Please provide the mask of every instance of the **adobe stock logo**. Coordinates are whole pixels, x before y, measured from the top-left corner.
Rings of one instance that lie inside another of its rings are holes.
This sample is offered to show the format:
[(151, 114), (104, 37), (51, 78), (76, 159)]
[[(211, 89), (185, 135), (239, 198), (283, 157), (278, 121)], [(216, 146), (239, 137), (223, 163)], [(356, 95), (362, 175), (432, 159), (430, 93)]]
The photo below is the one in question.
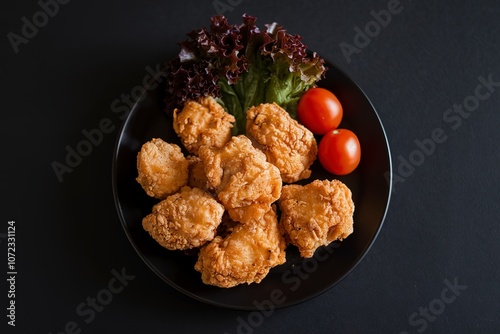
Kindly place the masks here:
[[(71, 173), (83, 162), (84, 158), (92, 154), (95, 148), (99, 146), (104, 141), (105, 135), (111, 134), (117, 127), (117, 122), (105, 116), (98, 122), (98, 126), (89, 130), (85, 129), (81, 131), (83, 138), (75, 146), (65, 145), (66, 154), (65, 158), (62, 162), (55, 160), (50, 164), (59, 182), (63, 182), (65, 174)], [(123, 121), (136, 103), (146, 99), (146, 92), (155, 89), (163, 80), (162, 76), (163, 70), (161, 64), (157, 64), (155, 69), (148, 65), (145, 69), (147, 73), (143, 78), (141, 84), (134, 86), (131, 90), (129, 94), (122, 93), (119, 98), (115, 99), (110, 106), (111, 111), (118, 116), (119, 120)]]
[(493, 73), (486, 76), (478, 76), (476, 85), (472, 93), (464, 98), (461, 103), (453, 103), (452, 107), (445, 110), (442, 114), (442, 119), (446, 127), (442, 125), (431, 130), (429, 136), (421, 140), (417, 139), (413, 141), (416, 147), (415, 149), (405, 156), (401, 155), (397, 157), (398, 164), (391, 173), (387, 170), (384, 175), (389, 185), (392, 175), (392, 191), (395, 192), (396, 184), (403, 183), (412, 176), (416, 169), (423, 165), (427, 159), (438, 151), (438, 146), (446, 142), (453, 132), (461, 128), (464, 122), (472, 116), (479, 113), (481, 104), (490, 98), (500, 87), (500, 81), (493, 80)]
[(212, 3), (213, 6), (218, 15), (224, 15), (227, 11), (231, 12), (244, 1), (242, 0), (214, 0)]
[[(307, 281), (316, 270), (318, 270), (320, 263), (326, 261), (340, 245), (340, 243), (333, 243), (326, 247), (321, 247), (317, 250), (312, 258), (308, 258), (298, 265), (294, 265), (281, 274), (281, 279), (284, 289), (278, 287), (269, 292), (268, 298), (261, 300), (255, 300), (251, 303), (258, 309), (247, 314), (245, 318), (241, 316), (236, 317), (237, 325), (235, 329), (235, 334), (251, 334), (255, 333), (257, 329), (263, 325), (266, 319), (272, 316), (278, 306), (286, 302), (288, 297), (286, 292), (293, 292), (300, 288), (303, 282)], [(229, 334), (227, 331), (223, 334)]]
[[(456, 301), (457, 297), (461, 295), (469, 286), (458, 283), (458, 277), (455, 277), (452, 282), (446, 278), (443, 282), (445, 286), (441, 291), (439, 297), (432, 300), (427, 305), (418, 307), (418, 311), (413, 312), (408, 318), (408, 323), (411, 327), (415, 327), (415, 331), (418, 333), (423, 333), (428, 328), (429, 324), (437, 320), (440, 315), (444, 313), (448, 305), (449, 305)], [(402, 331), (398, 334), (409, 334), (412, 332), (406, 331)]]
[(353, 29), (355, 33), (352, 44), (345, 42), (341, 42), (339, 46), (348, 64), (352, 62), (351, 56), (356, 53), (357, 54), (361, 53), (362, 49), (366, 48), (374, 38), (378, 37), (382, 30), (388, 27), (391, 22), (393, 16), (402, 12), (404, 8), (399, 0), (389, 0), (387, 4), (387, 9), (382, 9), (378, 11), (372, 10), (371, 9), (370, 14), (373, 19), (366, 23), (363, 30), (356, 25)]
[(68, 321), (62, 326), (62, 330), (55, 332), (49, 332), (49, 334), (79, 334), (83, 332), (87, 325), (91, 324), (97, 316), (97, 314), (104, 311), (106, 307), (114, 300), (115, 296), (123, 292), (124, 289), (129, 285), (131, 281), (135, 279), (135, 276), (127, 273), (125, 266), (119, 271), (113, 268), (111, 271), (112, 276), (105, 287), (101, 289), (93, 296), (87, 296), (87, 298), (76, 306), (75, 312), (80, 318), (77, 320), (72, 320)]
[(55, 17), (59, 12), (60, 5), (68, 4), (71, 0), (39, 0), (37, 4), (42, 10), (35, 12), (30, 19), (24, 15), (21, 19), (22, 25), (20, 35), (13, 32), (8, 32), (7, 37), (15, 53), (19, 53), (19, 47), (23, 44), (27, 44), (32, 39), (37, 36), (39, 29), (45, 27), (48, 23), (50, 18)]

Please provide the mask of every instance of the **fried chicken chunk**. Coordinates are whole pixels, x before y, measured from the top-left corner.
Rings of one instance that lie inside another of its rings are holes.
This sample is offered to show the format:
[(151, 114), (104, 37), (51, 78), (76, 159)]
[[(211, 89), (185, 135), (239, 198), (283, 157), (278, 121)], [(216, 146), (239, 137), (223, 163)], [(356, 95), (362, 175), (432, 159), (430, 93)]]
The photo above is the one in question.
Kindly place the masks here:
[(290, 117), (289, 113), (275, 103), (271, 104), (264, 104), (248, 109), (246, 116), (246, 132), (258, 148), (264, 152), (269, 162), (278, 167), (284, 182), (291, 183), (307, 178), (311, 175), (310, 167), (316, 158), (317, 152), (317, 144), (315, 139), (313, 133)]
[(188, 156), (187, 159), (189, 163), (189, 167), (188, 186), (193, 187), (201, 188), (202, 189), (207, 190), (208, 180), (206, 176), (203, 163), (199, 157), (195, 156)]
[(221, 222), (224, 211), (224, 207), (211, 196), (202, 190), (197, 188), (183, 187), (179, 192), (168, 197), (153, 207), (152, 213), (145, 217), (142, 222), (143, 228), (162, 246), (170, 250), (184, 250), (202, 246), (207, 242), (212, 240), (215, 236), (217, 228)]
[(203, 97), (196, 101), (192, 100), (185, 103), (182, 110), (175, 109), (173, 115), (173, 126), (175, 131), (180, 138), (182, 143), (190, 153), (197, 154), (199, 147), (206, 145), (212, 147), (219, 148), (225, 145), (231, 139), (231, 130), (235, 121), (234, 116), (226, 113), (222, 106), (216, 102), (215, 98), (209, 97)]
[(266, 157), (262, 152), (253, 147), (251, 141), (243, 135), (233, 137), (222, 149), (217, 149), (206, 146), (202, 146), (199, 151), (199, 157), (203, 161), (205, 172), (210, 187), (215, 189), (219, 200), (225, 207), (232, 219), (238, 221), (247, 220), (253, 216), (260, 216), (268, 210), (270, 205), (278, 199), (281, 193), (282, 182), (279, 171), (275, 166), (266, 161)]
[(298, 247), (302, 257), (312, 257), (316, 249), (321, 246), (326, 245), (336, 240), (342, 240), (353, 232), (353, 220), (354, 206), (350, 189), (338, 180), (316, 180), (304, 186), (298, 185), (287, 185), (283, 187), (281, 197), (278, 202), (281, 212), (280, 224), (287, 234), (290, 243)]
[(188, 180), (188, 162), (182, 152), (180, 147), (174, 144), (170, 144), (158, 138), (155, 138), (143, 145), (137, 157), (137, 162), (138, 176), (136, 179), (149, 196), (162, 199), (178, 191), (181, 187), (186, 185)]
[(202, 274), (202, 281), (206, 284), (227, 288), (242, 284), (260, 283), (264, 277), (268, 274), (270, 269), (285, 262), (285, 241), (279, 230), (276, 213), (273, 206), (260, 218), (254, 218), (241, 224), (236, 225), (227, 237), (216, 236), (213, 241), (201, 248), (198, 259), (194, 268)]

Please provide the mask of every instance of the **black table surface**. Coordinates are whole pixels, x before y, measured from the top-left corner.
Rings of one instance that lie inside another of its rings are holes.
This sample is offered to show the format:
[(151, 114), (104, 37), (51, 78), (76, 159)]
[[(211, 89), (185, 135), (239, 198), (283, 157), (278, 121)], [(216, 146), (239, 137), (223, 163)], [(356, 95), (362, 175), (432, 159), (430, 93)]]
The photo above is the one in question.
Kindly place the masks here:
[[(35, 0), (4, 3), (0, 14), (2, 95), (0, 223), (2, 327), (9, 333), (421, 333), (498, 333), (500, 322), (499, 166), (500, 42), (500, 4), (495, 1), (366, 0), (358, 1), (255, 1), (243, 0), (191, 1), (104, 1)], [(263, 314), (223, 309), (201, 303), (168, 286), (147, 267), (133, 249), (122, 228), (115, 209), (111, 185), (112, 152), (122, 120), (111, 105), (141, 83), (146, 74), (177, 53), (178, 44), (191, 29), (209, 26), (209, 16), (222, 12), (233, 23), (239, 22), (244, 12), (257, 17), (259, 25), (276, 21), (303, 38), (304, 43), (342, 69), (362, 88), (374, 104), (388, 134), (394, 170), (394, 186), (390, 206), (382, 230), (368, 254), (350, 275), (325, 293), (307, 302)], [(54, 162), (64, 162), (68, 148), (75, 148), (88, 132), (101, 126), (107, 130), (89, 154), (59, 178), (54, 171)], [(7, 240), (9, 221), (16, 222), (15, 295), (9, 297)], [(15, 327), (8, 324), (10, 300), (15, 300)], [(89, 307), (97, 295), (107, 304)]]

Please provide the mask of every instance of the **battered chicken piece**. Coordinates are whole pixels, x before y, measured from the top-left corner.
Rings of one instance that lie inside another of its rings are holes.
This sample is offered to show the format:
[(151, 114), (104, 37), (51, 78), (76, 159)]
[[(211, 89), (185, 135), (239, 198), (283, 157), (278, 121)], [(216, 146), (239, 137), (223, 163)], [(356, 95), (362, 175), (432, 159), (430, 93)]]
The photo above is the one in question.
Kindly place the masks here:
[(316, 249), (321, 246), (326, 245), (336, 240), (342, 240), (353, 232), (353, 220), (354, 206), (350, 189), (344, 184), (337, 180), (316, 180), (306, 186), (296, 185), (287, 185), (283, 187), (281, 197), (278, 202), (281, 212), (280, 224), (287, 234), (290, 243), (298, 247), (302, 257), (312, 257)]
[(143, 145), (137, 157), (137, 162), (138, 176), (136, 179), (149, 196), (162, 199), (178, 191), (181, 187), (186, 185), (188, 180), (188, 162), (181, 151), (180, 147), (174, 144), (170, 144), (158, 138), (155, 138)]
[(316, 159), (318, 149), (313, 133), (290, 117), (289, 113), (275, 103), (271, 104), (262, 104), (258, 106), (250, 108), (247, 112), (246, 133), (255, 144), (255, 146), (264, 152), (269, 162), (278, 167), (284, 182), (291, 183), (310, 177), (311, 173), (310, 167)]
[(208, 190), (207, 188), (208, 184), (208, 180), (206, 176), (203, 163), (199, 157), (195, 156), (188, 156), (187, 159), (189, 163), (189, 167), (188, 186), (193, 187), (202, 188), (200, 189)]
[(182, 143), (190, 153), (197, 154), (200, 146), (205, 145), (217, 148), (224, 146), (231, 139), (231, 130), (235, 121), (234, 116), (226, 113), (222, 106), (217, 103), (214, 98), (209, 96), (201, 98), (197, 101), (192, 100), (185, 103), (182, 111), (175, 109), (173, 115), (173, 126), (175, 131), (180, 138)]
[(224, 238), (217, 236), (208, 244), (201, 248), (198, 259), (194, 268), (202, 274), (202, 281), (206, 284), (227, 288), (242, 284), (260, 283), (264, 277), (268, 274), (270, 269), (285, 262), (285, 241), (279, 230), (276, 213), (273, 206), (261, 217), (254, 218), (241, 224), (236, 225), (228, 236)]
[(217, 230), (217, 234), (216, 235), (222, 237), (220, 238), (224, 238), (231, 234), (235, 227), (241, 223), (235, 221), (230, 218), (230, 217), (226, 210), (222, 218), (222, 221)]
[(224, 211), (224, 207), (211, 196), (202, 190), (197, 188), (183, 187), (179, 192), (168, 197), (153, 207), (152, 213), (145, 217), (142, 222), (143, 228), (162, 246), (170, 250), (184, 250), (202, 246), (207, 242), (212, 240), (215, 236), (217, 228), (221, 222)]
[(199, 151), (199, 157), (203, 161), (205, 172), (210, 187), (215, 189), (219, 200), (225, 207), (232, 219), (236, 221), (248, 220), (252, 217), (261, 216), (269, 210), (269, 206), (279, 198), (281, 193), (282, 182), (278, 168), (266, 161), (266, 156), (260, 151), (253, 147), (251, 141), (243, 135), (233, 137), (222, 149), (216, 149), (206, 146), (202, 146)]

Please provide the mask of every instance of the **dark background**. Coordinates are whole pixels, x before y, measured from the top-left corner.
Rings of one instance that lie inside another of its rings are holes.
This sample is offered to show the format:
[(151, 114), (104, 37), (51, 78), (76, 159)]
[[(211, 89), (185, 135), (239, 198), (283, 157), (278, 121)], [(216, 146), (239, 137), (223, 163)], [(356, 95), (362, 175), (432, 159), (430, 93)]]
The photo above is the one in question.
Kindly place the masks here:
[[(209, 17), (217, 12), (212, 1), (94, 1), (72, 1), (59, 7), (59, 12), (15, 53), (6, 35), (11, 32), (21, 35), (22, 17), (30, 18), (41, 9), (35, 0), (4, 2), (1, 12), (1, 140), (0, 245), (2, 262), (0, 291), (2, 327), (10, 333), (60, 333), (73, 320), (83, 333), (238, 333), (239, 317), (247, 320), (249, 313), (212, 307), (186, 297), (164, 283), (142, 262), (125, 236), (114, 207), (111, 184), (111, 160), (121, 119), (111, 111), (111, 102), (138, 85), (147, 73), (144, 68), (164, 62), (178, 51), (177, 44), (189, 30), (209, 25)], [(301, 35), (305, 44), (344, 70), (365, 91), (377, 109), (386, 130), (396, 174), (402, 158), (407, 160), (418, 147), (414, 141), (428, 139), (436, 128), (442, 128), (447, 138), (402, 182), (396, 183), (385, 223), (373, 247), (356, 269), (335, 287), (311, 301), (276, 311), (248, 333), (271, 333), (498, 333), (499, 324), (499, 190), (499, 87), (494, 87), (490, 97), (480, 101), (479, 107), (454, 130), (443, 118), (448, 109), (474, 95), (480, 77), (500, 82), (500, 5), (495, 1), (401, 1), (402, 11), (348, 62), (338, 45), (343, 42), (354, 45), (355, 27), (364, 28), (373, 18), (369, 13), (387, 8), (388, 0), (338, 1), (233, 1), (232, 11), (224, 12), (233, 24), (246, 12), (257, 17), (259, 26), (276, 20), (292, 33)], [(55, 160), (64, 163), (67, 145), (74, 147), (84, 138), (82, 131), (97, 128), (102, 118), (109, 118), (115, 127), (76, 168), (59, 182), (51, 165)], [(136, 277), (88, 324), (75, 312), (78, 305), (108, 286), (114, 269)], [(16, 328), (7, 326), (6, 245), (7, 223), (16, 220), (16, 261), (18, 274), (16, 284)], [(434, 317), (414, 316), (430, 306), (437, 307), (448, 282), (462, 286), (455, 299)]]

